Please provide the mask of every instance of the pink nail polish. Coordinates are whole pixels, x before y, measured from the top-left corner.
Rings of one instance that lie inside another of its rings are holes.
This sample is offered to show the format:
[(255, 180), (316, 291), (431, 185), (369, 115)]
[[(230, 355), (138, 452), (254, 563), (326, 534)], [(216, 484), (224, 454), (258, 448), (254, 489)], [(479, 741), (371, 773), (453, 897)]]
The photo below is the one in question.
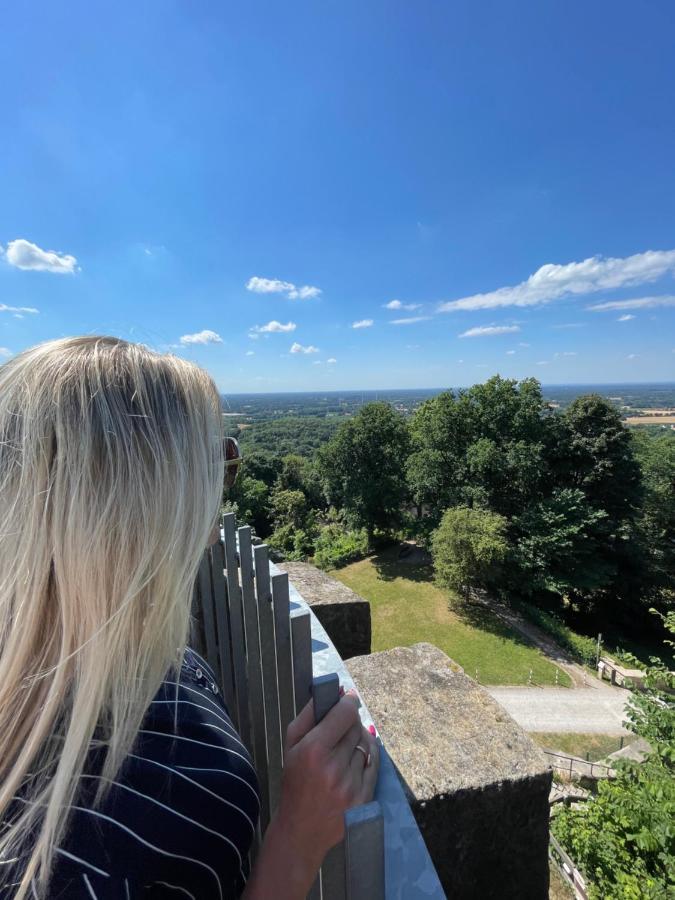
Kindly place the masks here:
[(374, 736), (376, 736), (376, 730), (374, 726), (374, 725), (371, 724), (368, 728), (369, 733)]

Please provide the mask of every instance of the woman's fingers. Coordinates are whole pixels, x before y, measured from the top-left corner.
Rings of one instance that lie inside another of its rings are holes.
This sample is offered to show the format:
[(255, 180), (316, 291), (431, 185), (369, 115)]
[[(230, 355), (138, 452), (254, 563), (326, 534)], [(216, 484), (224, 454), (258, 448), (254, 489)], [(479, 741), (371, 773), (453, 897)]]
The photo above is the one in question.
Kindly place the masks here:
[[(370, 753), (370, 764), (363, 770), (362, 777), (361, 795), (359, 802), (362, 803), (370, 802), (373, 798), (379, 771), (379, 747), (376, 738), (364, 729), (365, 737), (364, 741), (362, 745), (366, 747)], [(356, 751), (359, 756), (363, 756), (360, 752)]]
[(337, 744), (333, 752), (333, 758), (337, 766), (341, 769), (348, 769), (357, 744), (362, 742), (362, 733), (363, 729), (359, 718), (350, 728)]
[(320, 723), (316, 725), (315, 734), (316, 740), (331, 752), (339, 742), (354, 725), (360, 722), (358, 710), (360, 702), (355, 694), (347, 693), (333, 706)]
[(286, 738), (287, 744), (286, 749), (289, 750), (299, 743), (311, 730), (315, 725), (313, 702), (311, 699), (300, 712), (296, 718), (290, 723), (287, 729)]

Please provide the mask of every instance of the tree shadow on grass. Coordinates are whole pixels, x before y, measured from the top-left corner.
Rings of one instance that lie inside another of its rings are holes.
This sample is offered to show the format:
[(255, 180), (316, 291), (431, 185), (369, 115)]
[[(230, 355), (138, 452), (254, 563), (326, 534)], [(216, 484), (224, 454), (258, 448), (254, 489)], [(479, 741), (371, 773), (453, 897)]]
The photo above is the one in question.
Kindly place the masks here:
[(403, 562), (398, 558), (399, 546), (398, 544), (386, 548), (374, 555), (371, 559), (380, 580), (387, 581), (392, 581), (399, 578), (419, 583), (426, 583), (433, 584), (433, 567), (428, 564), (419, 565)]
[(449, 607), (452, 612), (456, 614), (463, 623), (480, 630), (520, 645), (536, 649), (536, 644), (526, 636), (513, 628), (497, 616), (487, 607), (483, 603), (458, 598), (452, 600)]

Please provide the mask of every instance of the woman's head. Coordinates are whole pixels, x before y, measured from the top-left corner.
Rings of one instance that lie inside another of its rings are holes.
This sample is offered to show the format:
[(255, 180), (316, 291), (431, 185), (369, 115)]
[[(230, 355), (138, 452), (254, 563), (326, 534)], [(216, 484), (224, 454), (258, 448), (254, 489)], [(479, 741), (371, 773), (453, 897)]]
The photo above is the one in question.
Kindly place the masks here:
[(0, 835), (0, 856), (16, 855), (29, 831), (38, 834), (21, 894), (34, 874), (46, 878), (53, 848), (61, 833), (63, 805), (71, 802), (92, 736), (103, 742), (104, 774), (112, 777), (127, 753), (144, 712), (168, 667), (178, 659), (186, 640), (191, 591), (199, 559), (219, 509), (223, 475), (220, 401), (213, 381), (199, 368), (174, 356), (159, 355), (141, 346), (105, 336), (56, 340), (27, 350), (0, 367), (0, 821), (18, 790), (28, 791), (18, 821)]

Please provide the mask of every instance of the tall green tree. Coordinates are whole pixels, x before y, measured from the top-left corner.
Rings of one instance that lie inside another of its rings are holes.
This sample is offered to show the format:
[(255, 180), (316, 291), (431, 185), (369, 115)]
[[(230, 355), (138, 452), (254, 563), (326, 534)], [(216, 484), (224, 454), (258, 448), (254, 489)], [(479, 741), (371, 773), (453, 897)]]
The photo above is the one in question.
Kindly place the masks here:
[(391, 533), (402, 521), (407, 494), (405, 475), (405, 464), (409, 449), (409, 437), (405, 418), (387, 403), (377, 402), (365, 405), (356, 416), (341, 425), (332, 439), (317, 452), (317, 467), (323, 481), (326, 495), (331, 505), (343, 509), (356, 528), (366, 528), (370, 544), (376, 529)]
[(433, 535), (432, 552), (436, 579), (441, 586), (468, 596), (472, 589), (492, 586), (498, 578), (500, 565), (505, 560), (508, 550), (506, 518), (488, 510), (463, 507), (446, 509), (439, 527)]
[(444, 509), (456, 505), (482, 506), (506, 516), (517, 514), (539, 494), (546, 467), (543, 451), (545, 436), (544, 414), (547, 408), (536, 379), (526, 379), (520, 382), (495, 376), (486, 382), (456, 393), (446, 392), (424, 403), (415, 413), (411, 422), (412, 451), (407, 468), (407, 476), (415, 502), (428, 508), (431, 525), (438, 525)]

